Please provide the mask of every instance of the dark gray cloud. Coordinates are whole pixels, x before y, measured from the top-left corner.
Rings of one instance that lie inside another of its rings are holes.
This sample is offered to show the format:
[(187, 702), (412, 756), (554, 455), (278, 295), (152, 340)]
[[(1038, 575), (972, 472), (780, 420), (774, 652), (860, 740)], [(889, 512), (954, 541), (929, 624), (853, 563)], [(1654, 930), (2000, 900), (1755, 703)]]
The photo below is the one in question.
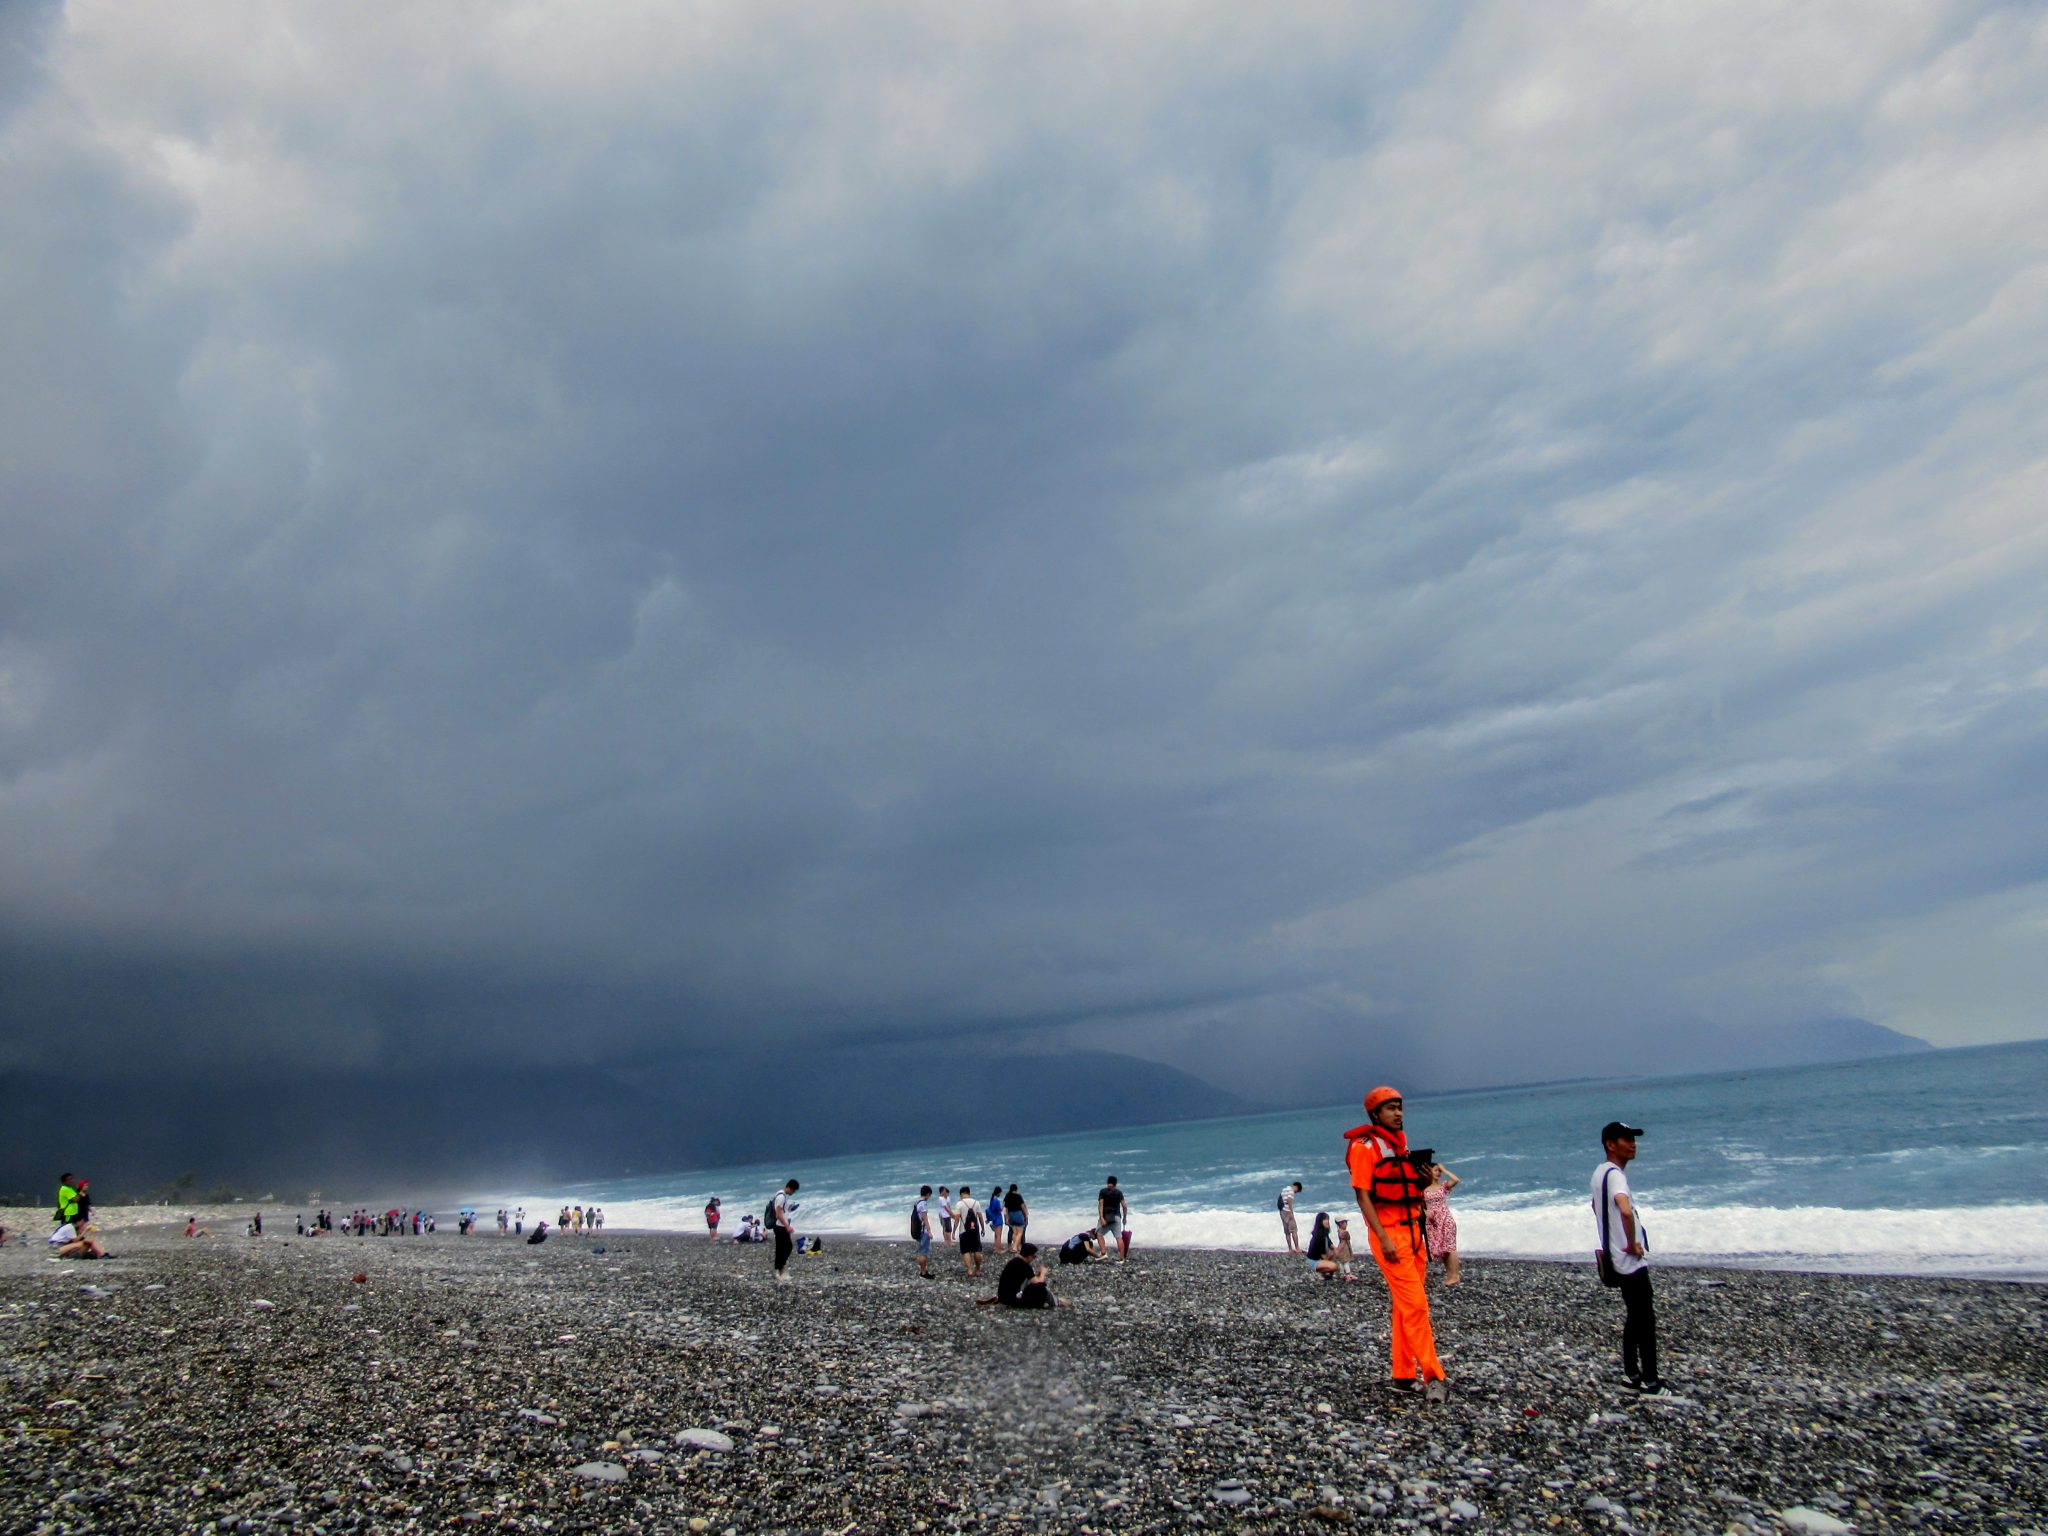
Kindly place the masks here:
[(120, 1062), (612, 1059), (715, 1042), (982, 1030), (1123, 1046), (1224, 1074), (1387, 1033), (1443, 1079), (1570, 1071), (1626, 1030), (1859, 1012), (1942, 1041), (2034, 1035), (2044, 889), (2048, 353), (2047, 31), (2023, 7), (1803, 8), (1795, 18), (1596, 10), (1040, 12), (999, 21), (923, 5), (827, 15), (753, 7), (587, 11), (543, 5), (320, 16), (289, 8), (80, 6), (9, 22), (0, 188), (11, 218), (1, 265), (0, 898), (17, 1054), (54, 1025)]

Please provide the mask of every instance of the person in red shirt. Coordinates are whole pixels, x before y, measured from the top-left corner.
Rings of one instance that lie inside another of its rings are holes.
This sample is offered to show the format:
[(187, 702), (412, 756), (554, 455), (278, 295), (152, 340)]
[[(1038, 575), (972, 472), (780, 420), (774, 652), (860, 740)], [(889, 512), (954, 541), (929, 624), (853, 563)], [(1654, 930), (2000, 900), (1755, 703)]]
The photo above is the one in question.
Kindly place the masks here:
[(1364, 1100), (1369, 1122), (1346, 1132), (1348, 1169), (1355, 1198), (1370, 1233), (1370, 1246), (1388, 1286), (1391, 1304), (1391, 1374), (1396, 1384), (1421, 1384), (1430, 1402), (1442, 1402), (1447, 1394), (1446, 1375), (1435, 1351), (1426, 1286), (1428, 1258), (1422, 1199), (1429, 1175), (1411, 1160), (1404, 1125), (1404, 1105), (1398, 1090), (1384, 1085), (1373, 1089)]

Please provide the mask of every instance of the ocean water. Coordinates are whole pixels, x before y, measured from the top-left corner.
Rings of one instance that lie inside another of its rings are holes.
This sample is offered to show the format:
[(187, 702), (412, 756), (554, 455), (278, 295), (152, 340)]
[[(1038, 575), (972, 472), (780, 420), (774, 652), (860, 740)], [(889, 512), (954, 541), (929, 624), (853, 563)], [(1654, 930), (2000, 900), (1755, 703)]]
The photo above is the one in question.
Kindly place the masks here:
[[(1464, 1181), (1451, 1199), (1466, 1254), (1584, 1259), (1594, 1244), (1587, 1182), (1600, 1159), (1598, 1127), (1615, 1118), (1646, 1127), (1631, 1174), (1655, 1256), (1663, 1261), (1837, 1270), (2048, 1277), (2048, 1041), (1820, 1066), (1614, 1082), (1550, 1085), (1407, 1099), (1410, 1145), (1429, 1148)], [(1301, 1179), (1304, 1237), (1313, 1211), (1353, 1209), (1343, 1169), (1343, 1131), (1364, 1118), (1356, 1102), (1234, 1118), (637, 1177), (478, 1198), (481, 1208), (518, 1203), (549, 1217), (563, 1202), (603, 1205), (610, 1226), (701, 1231), (706, 1197), (721, 1195), (729, 1224), (762, 1207), (787, 1176), (801, 1179), (799, 1229), (901, 1238), (919, 1184), (970, 1186), (984, 1201), (992, 1183), (1017, 1183), (1030, 1202), (1033, 1239), (1058, 1241), (1092, 1221), (1096, 1188), (1113, 1172), (1130, 1198), (1134, 1243), (1277, 1251), (1285, 1247), (1273, 1202), (1281, 1183)]]

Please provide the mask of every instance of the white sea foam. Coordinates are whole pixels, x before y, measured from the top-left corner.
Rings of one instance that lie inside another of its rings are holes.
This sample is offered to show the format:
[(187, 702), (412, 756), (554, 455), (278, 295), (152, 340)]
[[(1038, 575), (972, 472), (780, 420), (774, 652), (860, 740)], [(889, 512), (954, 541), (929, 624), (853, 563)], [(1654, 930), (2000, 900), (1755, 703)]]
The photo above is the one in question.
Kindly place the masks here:
[[(1657, 1206), (1644, 1201), (1644, 1215), (1655, 1259), (1668, 1264), (1728, 1264), (1857, 1271), (2048, 1275), (2048, 1203), (1948, 1209), (1866, 1209), (1732, 1205)], [(1491, 1208), (1468, 1202), (1457, 1207), (1461, 1249), (1470, 1256), (1582, 1259), (1595, 1244), (1588, 1201), (1555, 1201), (1517, 1208)], [(1275, 1211), (1234, 1208), (1149, 1209), (1138, 1203), (1130, 1225), (1136, 1245), (1281, 1252), (1286, 1244)], [(798, 1228), (892, 1239), (907, 1236), (910, 1201), (904, 1196), (842, 1196), (821, 1192), (799, 1201)], [(609, 1228), (703, 1232), (702, 1200), (655, 1199), (603, 1201)], [(1056, 1243), (1093, 1222), (1093, 1208), (1063, 1203), (1032, 1208), (1030, 1232), (1034, 1241)], [(494, 1196), (488, 1206), (526, 1204), (530, 1222), (542, 1216), (552, 1222), (560, 1203), (528, 1197), (500, 1202)], [(751, 1204), (726, 1202), (724, 1231), (730, 1232)], [(1305, 1239), (1314, 1210), (1303, 1208), (1298, 1223)], [(1363, 1252), (1363, 1228), (1353, 1215), (1354, 1240)]]

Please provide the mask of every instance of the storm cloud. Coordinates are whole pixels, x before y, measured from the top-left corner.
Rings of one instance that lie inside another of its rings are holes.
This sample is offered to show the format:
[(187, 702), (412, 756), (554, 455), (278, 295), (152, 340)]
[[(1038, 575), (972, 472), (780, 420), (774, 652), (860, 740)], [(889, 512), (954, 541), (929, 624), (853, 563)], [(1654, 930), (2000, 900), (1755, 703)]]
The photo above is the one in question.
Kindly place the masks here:
[(10, 11), (0, 72), (0, 943), (9, 1062), (39, 1060), (54, 1033), (108, 1068), (581, 1061), (827, 1040), (1000, 1038), (1134, 1051), (1228, 1081), (1385, 1033), (1442, 1083), (1573, 1072), (1628, 1033), (1856, 1013), (1946, 1044), (2037, 1035), (2048, 970), (2048, 22), (2036, 8), (1983, 5), (1272, 7), (290, 6), (128, 3)]

